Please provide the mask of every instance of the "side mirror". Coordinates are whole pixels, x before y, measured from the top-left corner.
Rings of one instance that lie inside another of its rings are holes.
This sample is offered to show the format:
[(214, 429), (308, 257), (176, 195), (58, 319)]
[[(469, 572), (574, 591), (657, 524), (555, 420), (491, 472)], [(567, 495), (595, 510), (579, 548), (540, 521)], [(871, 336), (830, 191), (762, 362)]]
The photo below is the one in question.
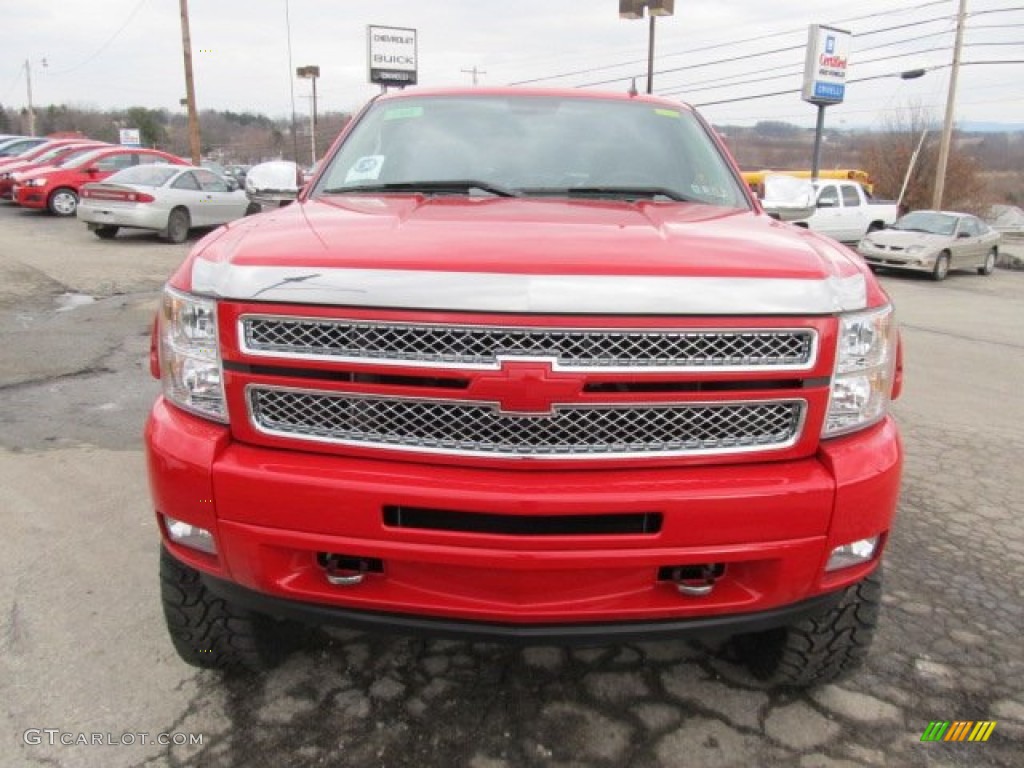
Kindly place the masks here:
[(809, 180), (778, 174), (772, 174), (765, 177), (762, 206), (767, 214), (773, 218), (783, 221), (798, 221), (810, 217), (815, 210), (814, 189)]
[(93, 166), (86, 169), (85, 170), (86, 173), (92, 176), (95, 176), (99, 171), (98, 167)]
[(271, 161), (254, 167), (247, 173), (245, 185), (246, 193), (249, 200), (262, 206), (273, 208), (293, 202), (299, 194), (301, 174), (296, 163), (287, 161)]

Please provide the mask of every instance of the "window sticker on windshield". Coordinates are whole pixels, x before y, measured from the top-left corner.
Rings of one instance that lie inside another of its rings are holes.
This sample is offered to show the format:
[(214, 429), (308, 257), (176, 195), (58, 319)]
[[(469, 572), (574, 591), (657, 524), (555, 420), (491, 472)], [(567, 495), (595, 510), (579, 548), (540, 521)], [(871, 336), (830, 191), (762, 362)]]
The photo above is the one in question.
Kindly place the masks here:
[(346, 183), (355, 181), (372, 180), (378, 180), (385, 160), (385, 155), (372, 155), (359, 158), (348, 171), (345, 178)]
[(658, 108), (654, 110), (656, 114), (662, 116), (675, 118), (679, 118), (680, 114), (678, 111), (669, 109), (662, 108)]
[(396, 107), (387, 109), (384, 114), (384, 120), (390, 120), (416, 118), (423, 116), (423, 107), (419, 106), (412, 106), (408, 107)]

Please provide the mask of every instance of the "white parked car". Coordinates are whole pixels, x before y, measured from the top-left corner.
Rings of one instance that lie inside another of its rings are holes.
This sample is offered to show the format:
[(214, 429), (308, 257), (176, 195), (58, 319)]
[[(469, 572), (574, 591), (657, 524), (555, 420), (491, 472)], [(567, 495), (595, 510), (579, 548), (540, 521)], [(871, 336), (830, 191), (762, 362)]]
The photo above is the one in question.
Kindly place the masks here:
[(995, 271), (1001, 234), (973, 215), (955, 212), (921, 210), (904, 215), (890, 228), (868, 234), (858, 245), (857, 250), (871, 266), (929, 272), (934, 280), (943, 280), (951, 269), (975, 269), (979, 274), (988, 275)]
[(807, 220), (794, 223), (804, 226), (841, 242), (857, 243), (868, 233), (893, 225), (898, 216), (898, 207), (895, 202), (873, 200), (858, 182), (850, 181), (832, 181), (823, 179), (815, 182), (816, 195), (816, 210)]
[(112, 239), (122, 227), (157, 231), (174, 243), (184, 242), (192, 228), (217, 226), (258, 210), (240, 189), (232, 190), (226, 180), (208, 169), (190, 166), (151, 164), (135, 166), (121, 171), (100, 182), (86, 184), (82, 187), (77, 215), (99, 238)]

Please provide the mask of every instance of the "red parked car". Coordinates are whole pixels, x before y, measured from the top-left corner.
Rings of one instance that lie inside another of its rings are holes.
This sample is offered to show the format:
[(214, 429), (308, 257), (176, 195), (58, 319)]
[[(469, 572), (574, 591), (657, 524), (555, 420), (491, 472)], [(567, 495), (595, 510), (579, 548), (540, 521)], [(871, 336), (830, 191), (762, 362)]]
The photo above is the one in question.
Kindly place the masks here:
[(80, 189), (83, 184), (104, 179), (116, 172), (132, 166), (148, 163), (165, 163), (188, 165), (186, 161), (174, 155), (157, 150), (122, 147), (111, 147), (97, 150), (61, 167), (49, 166), (14, 175), (13, 200), (19, 205), (30, 208), (47, 209), (57, 216), (72, 216), (76, 213)]
[(48, 166), (62, 166), (88, 153), (108, 145), (104, 142), (88, 140), (73, 140), (69, 142), (61, 141), (49, 146), (34, 150), (0, 164), (0, 199), (12, 199), (15, 173), (24, 174)]

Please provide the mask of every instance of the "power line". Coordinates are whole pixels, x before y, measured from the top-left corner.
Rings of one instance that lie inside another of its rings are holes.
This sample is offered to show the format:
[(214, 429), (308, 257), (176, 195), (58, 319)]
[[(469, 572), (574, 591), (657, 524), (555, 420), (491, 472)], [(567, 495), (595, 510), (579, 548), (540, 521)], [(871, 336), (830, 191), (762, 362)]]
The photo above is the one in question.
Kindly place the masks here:
[[(770, 98), (783, 95), (789, 95), (801, 92), (802, 88), (795, 88), (763, 94), (757, 94), (692, 104), (698, 108), (710, 106)], [(987, 60), (984, 61), (961, 62), (961, 66), (985, 64), (1017, 64), (1024, 63), (1024, 60)], [(850, 84), (885, 78), (893, 77), (892, 73), (853, 79), (846, 82)], [(951, 64), (942, 64), (925, 68), (926, 72), (949, 68)], [(1024, 43), (1018, 42), (1018, 46), (1024, 45)]]
[[(659, 55), (658, 59), (663, 60), (668, 58), (736, 46), (751, 42), (759, 42), (775, 38), (805, 33), (805, 30), (792, 30), (754, 36), (726, 43), (720, 43)], [(645, 59), (622, 62), (535, 78), (511, 82), (510, 85), (523, 85), (609, 70), (621, 67), (647, 63)], [(832, 24), (841, 24), (884, 16), (891, 16), (892, 12), (888, 11), (833, 21)], [(934, 0), (901, 11), (909, 11), (944, 4), (948, 0)], [(947, 15), (909, 24), (911, 26), (951, 19), (952, 16)], [(576, 87), (587, 87), (591, 85), (601, 85), (634, 77), (638, 74), (595, 83), (584, 84)], [(771, 53), (806, 48), (805, 42), (791, 47), (767, 52)], [(909, 25), (901, 25), (893, 29), (901, 29)], [(875, 32), (887, 31), (883, 29)], [(663, 70), (668, 72), (677, 70)]]
[[(720, 64), (748, 61), (753, 58), (801, 50), (806, 50), (806, 43), (759, 52), (675, 67), (656, 71), (655, 74), (661, 75), (688, 70), (698, 69)], [(945, 20), (949, 17), (938, 17), (909, 24), (852, 34), (854, 38), (906, 28), (910, 26), (919, 26)], [(583, 88), (604, 85), (620, 82), (640, 75), (632, 74), (607, 80), (590, 82), (578, 84), (574, 87)]]
[(81, 62), (69, 68), (48, 73), (51, 76), (57, 76), (67, 74), (81, 68), (91, 62), (104, 52), (124, 30), (131, 22), (148, 0), (140, 0), (130, 13), (125, 21), (110, 38), (103, 43), (93, 54)]
[[(761, 69), (761, 73), (782, 70), (787, 70), (781, 74), (735, 81), (735, 78), (744, 77), (744, 73), (720, 78), (715, 78), (686, 85), (670, 85), (667, 90), (659, 90), (659, 96), (675, 95), (686, 92), (696, 92), (763, 82), (802, 74), (802, 65), (788, 64), (770, 68)], [(864, 65), (936, 52), (946, 51), (946, 47), (933, 47), (924, 49), (917, 49), (866, 60), (858, 60), (857, 65)], [(968, 42), (966, 46), (987, 46), (1020, 45), (1024, 43), (1008, 42)], [(857, 52), (864, 52), (892, 47), (892, 42), (863, 48)], [(949, 30), (938, 33), (918, 36), (917, 41), (930, 37), (936, 37), (951, 34)], [(998, 28), (1024, 27), (1024, 24), (1000, 26)], [(735, 82), (722, 82), (729, 79)]]

